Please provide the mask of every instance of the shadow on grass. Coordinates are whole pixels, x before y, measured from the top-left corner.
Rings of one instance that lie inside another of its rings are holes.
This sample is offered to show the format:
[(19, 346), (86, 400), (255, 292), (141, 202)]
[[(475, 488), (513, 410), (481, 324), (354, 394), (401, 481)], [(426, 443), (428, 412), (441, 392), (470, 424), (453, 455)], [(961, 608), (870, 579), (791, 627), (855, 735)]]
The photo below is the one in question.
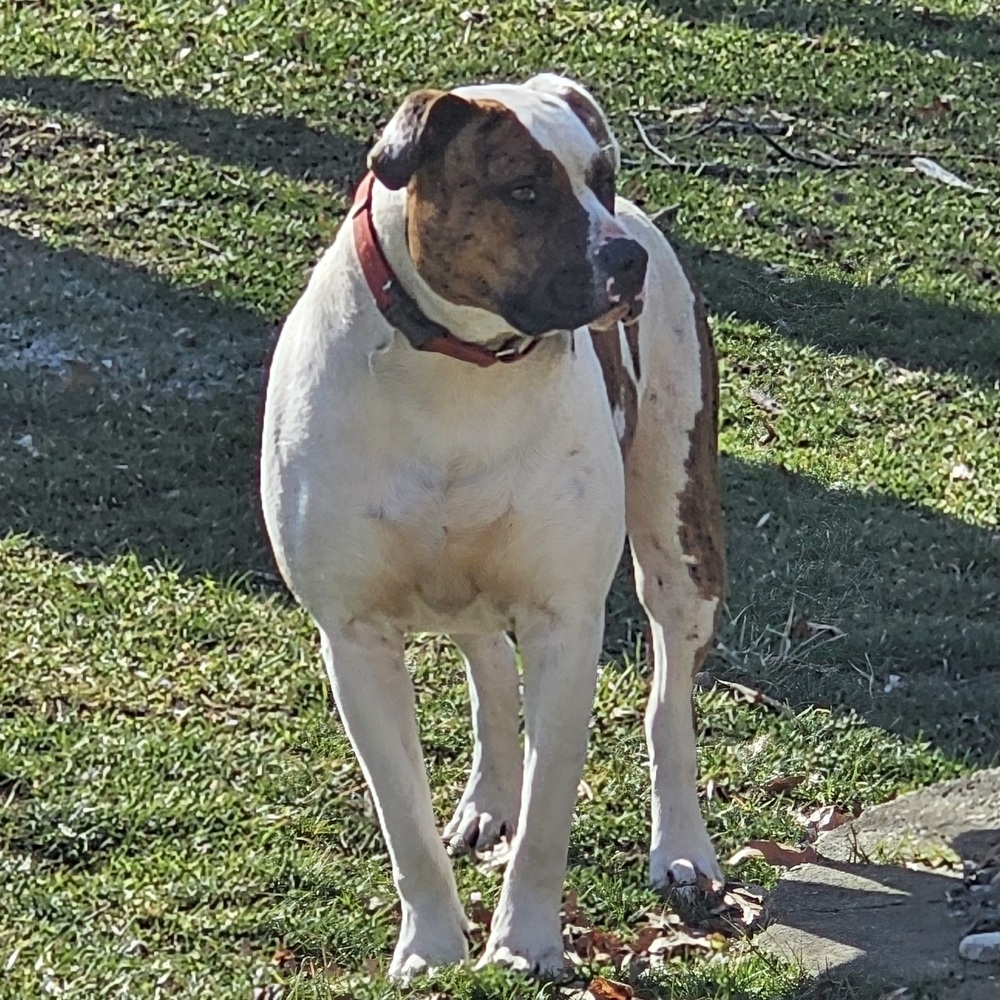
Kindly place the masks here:
[(142, 270), (73, 250), (55, 250), (0, 227), (0, 272), (7, 295), (0, 309), (0, 374), (4, 403), (0, 410), (0, 531), (31, 532), (59, 550), (102, 559), (129, 548), (144, 558), (183, 563), (189, 571), (227, 575), (270, 568), (263, 539), (254, 519), (257, 435), (262, 366), (275, 324), (250, 311), (191, 289), (178, 288)]
[(24, 99), (35, 107), (82, 115), (123, 136), (178, 143), (196, 155), (257, 170), (270, 169), (294, 178), (310, 178), (349, 185), (359, 174), (363, 163), (363, 147), (355, 140), (335, 132), (312, 128), (300, 120), (279, 117), (240, 115), (226, 109), (200, 106), (178, 97), (152, 97), (129, 89), (116, 81), (84, 81), (68, 76), (0, 76), (0, 99)]
[(766, 271), (763, 264), (727, 253), (688, 245), (682, 249), (693, 265), (711, 311), (767, 326), (780, 335), (835, 353), (856, 353), (875, 359), (884, 357), (905, 368), (955, 372), (990, 384), (1000, 381), (1000, 314), (920, 297), (894, 287), (858, 286), (806, 274), (789, 283)]
[(816, 37), (838, 29), (872, 42), (885, 43), (925, 52), (939, 49), (947, 55), (970, 60), (1000, 59), (1000, 21), (986, 12), (965, 16), (931, 8), (891, 2), (861, 3), (856, 0), (783, 0), (766, 4), (757, 0), (650, 0), (650, 5), (665, 15), (696, 22), (734, 22), (752, 29), (795, 31), (809, 37)]
[[(56, 550), (102, 559), (123, 550), (184, 565), (192, 573), (270, 573), (271, 565), (259, 523), (256, 491), (260, 371), (273, 324), (246, 310), (170, 285), (144, 272), (72, 251), (57, 251), (7, 231), (0, 233), (0, 257), (11, 294), (0, 313), (0, 381), (5, 400), (0, 415), (0, 532), (29, 532)], [(836, 489), (777, 468), (726, 460), (723, 467), (731, 577), (730, 622), (720, 636), (730, 651), (712, 667), (748, 679), (796, 705), (815, 703), (853, 708), (873, 722), (912, 738), (919, 733), (952, 753), (984, 761), (1000, 753), (1000, 618), (995, 611), (1000, 585), (1000, 535), (884, 496)], [(609, 648), (628, 649), (640, 632), (640, 612), (623, 578), (610, 601)], [(227, 338), (230, 348), (212, 362), (221, 372), (215, 387), (195, 381), (198, 393), (185, 395), (193, 356)], [(62, 364), (63, 373), (9, 367), (75, 338), (80, 362)], [(858, 311), (884, 309), (879, 291), (867, 300), (856, 291)], [(712, 286), (725, 278), (725, 259), (705, 275)], [(177, 326), (193, 339), (194, 347), (177, 348)], [(745, 263), (729, 259), (731, 273), (751, 273)], [(757, 527), (762, 509), (773, 512), (766, 526)], [(833, 311), (828, 324), (835, 329), (844, 318)], [(111, 352), (111, 370), (101, 362)]]

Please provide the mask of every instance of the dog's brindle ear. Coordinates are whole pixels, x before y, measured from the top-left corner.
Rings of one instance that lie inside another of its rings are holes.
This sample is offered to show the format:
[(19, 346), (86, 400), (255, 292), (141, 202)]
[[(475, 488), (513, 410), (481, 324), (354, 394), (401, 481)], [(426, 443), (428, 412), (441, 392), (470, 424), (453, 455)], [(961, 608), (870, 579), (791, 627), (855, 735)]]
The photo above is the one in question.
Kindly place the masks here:
[(405, 186), (430, 153), (441, 150), (475, 114), (475, 105), (451, 93), (430, 89), (410, 93), (386, 126), (381, 137), (368, 155), (368, 167), (381, 183), (392, 190), (397, 190)]

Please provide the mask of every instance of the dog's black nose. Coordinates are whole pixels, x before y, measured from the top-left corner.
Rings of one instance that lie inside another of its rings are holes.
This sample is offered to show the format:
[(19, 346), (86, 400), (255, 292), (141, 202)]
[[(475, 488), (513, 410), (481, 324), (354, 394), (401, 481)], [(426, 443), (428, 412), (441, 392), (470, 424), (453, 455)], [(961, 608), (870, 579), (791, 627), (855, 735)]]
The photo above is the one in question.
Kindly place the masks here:
[(648, 259), (648, 254), (640, 244), (633, 240), (625, 238), (616, 238), (606, 242), (598, 249), (597, 260), (601, 271), (608, 276), (608, 292), (613, 301), (625, 301), (635, 298), (641, 290), (644, 284)]

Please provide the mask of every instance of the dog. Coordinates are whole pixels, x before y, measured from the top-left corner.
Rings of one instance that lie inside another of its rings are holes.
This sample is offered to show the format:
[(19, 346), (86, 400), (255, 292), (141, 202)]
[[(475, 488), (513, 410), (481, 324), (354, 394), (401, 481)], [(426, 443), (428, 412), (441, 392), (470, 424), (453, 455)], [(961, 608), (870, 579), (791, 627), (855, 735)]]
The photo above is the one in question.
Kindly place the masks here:
[[(667, 239), (636, 206), (615, 195), (620, 153), (602, 110), (584, 87), (546, 73), (522, 83), (418, 91), (406, 98), (373, 148), (353, 208), (285, 322), (271, 362), (264, 414), (261, 485), (266, 527), (282, 578), (316, 622), (334, 699), (375, 801), (401, 902), (401, 927), (388, 975), (397, 980), (467, 958), (467, 924), (434, 813), (415, 720), (413, 691), (404, 663), (404, 636), (411, 631), (446, 632), (463, 654), (470, 686), (475, 748), (469, 783), (442, 837), (480, 849), (507, 837), (510, 854), (483, 961), (542, 974), (557, 974), (565, 962), (559, 916), (572, 816), (584, 760), (603, 634), (605, 600), (629, 534), (638, 593), (650, 620), (654, 676), (645, 718), (652, 782), (651, 882), (660, 887), (722, 878), (697, 799), (692, 680), (712, 641), (725, 590), (717, 459), (717, 371), (701, 300)], [(523, 662), (523, 693), (508, 635), (514, 634)], [(523, 696), (524, 747), (517, 734)]]

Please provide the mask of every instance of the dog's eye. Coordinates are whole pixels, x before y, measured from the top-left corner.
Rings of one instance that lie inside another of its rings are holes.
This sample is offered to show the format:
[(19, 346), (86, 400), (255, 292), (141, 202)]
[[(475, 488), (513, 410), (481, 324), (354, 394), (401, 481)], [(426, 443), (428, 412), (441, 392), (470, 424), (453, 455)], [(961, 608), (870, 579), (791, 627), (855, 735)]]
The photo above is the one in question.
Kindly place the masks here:
[(533, 203), (536, 199), (536, 192), (534, 187), (530, 185), (521, 185), (514, 188), (509, 191), (509, 196), (511, 200), (520, 204), (528, 204)]

